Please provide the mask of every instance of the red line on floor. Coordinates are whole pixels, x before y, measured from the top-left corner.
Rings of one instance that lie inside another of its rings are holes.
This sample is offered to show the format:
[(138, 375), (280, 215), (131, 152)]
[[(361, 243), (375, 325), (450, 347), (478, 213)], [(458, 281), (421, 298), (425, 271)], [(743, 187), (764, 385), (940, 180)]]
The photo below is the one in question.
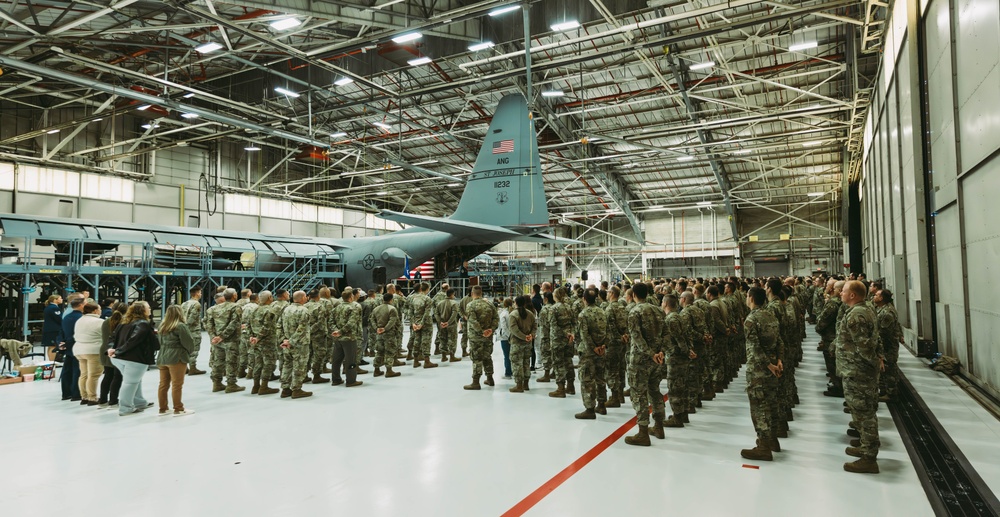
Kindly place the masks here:
[[(599, 443), (550, 479), (507, 511), (500, 517), (520, 517), (571, 477), (578, 472), (622, 437), (637, 423), (637, 417), (633, 417)], [(663, 400), (667, 400), (666, 394)]]

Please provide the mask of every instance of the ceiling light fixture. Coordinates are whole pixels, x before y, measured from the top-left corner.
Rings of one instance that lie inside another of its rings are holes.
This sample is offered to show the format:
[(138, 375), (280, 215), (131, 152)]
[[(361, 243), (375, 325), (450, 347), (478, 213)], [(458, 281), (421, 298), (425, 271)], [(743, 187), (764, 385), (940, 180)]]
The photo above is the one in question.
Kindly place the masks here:
[(708, 201), (701, 201), (696, 204), (699, 206), (708, 206), (712, 205), (712, 202)]
[(184, 113), (180, 116), (185, 119), (194, 119), (199, 117), (199, 115), (194, 113)]
[(388, 192), (386, 191), (380, 191), (375, 194), (379, 196), (384, 196), (388, 194)]
[(439, 163), (439, 161), (435, 159), (432, 159), (424, 161), (413, 164), (414, 165), (426, 165)]
[(788, 50), (792, 52), (796, 52), (816, 48), (818, 45), (816, 41), (808, 41), (804, 42), (795, 44), (789, 46)]
[(506, 13), (515, 11), (521, 8), (521, 5), (510, 5), (498, 8), (488, 12), (487, 14), (491, 17), (495, 17)]
[(542, 96), (545, 97), (560, 97), (564, 96), (564, 92), (560, 90), (548, 90), (542, 92)]
[(496, 45), (490, 41), (485, 41), (480, 43), (474, 44), (468, 47), (469, 51), (473, 52), (477, 52), (483, 50), (491, 48)]
[(143, 124), (141, 127), (145, 129), (155, 129), (159, 127), (159, 125), (157, 124), (152, 124), (146, 123), (148, 124)]
[(144, 111), (153, 106), (149, 104), (145, 104), (135, 108), (139, 111)]
[(678, 158), (677, 157), (677, 161), (683, 162), (692, 161), (695, 159), (693, 156), (683, 156)]
[(103, 118), (97, 118), (95, 119), (94, 119), (90, 122), (98, 122), (103, 120)]
[(806, 196), (813, 197), (821, 197), (825, 195), (825, 193), (823, 192), (811, 192), (806, 194), (808, 195)]
[(46, 134), (56, 134), (60, 132), (60, 129), (54, 129), (47, 131)]
[(408, 42), (416, 40), (422, 38), (422, 34), (418, 32), (413, 32), (411, 33), (403, 34), (392, 38), (392, 41), (399, 44)]
[(331, 138), (339, 138), (347, 136), (347, 133), (345, 132), (335, 132), (330, 135)]
[(411, 66), (418, 66), (430, 63), (432, 62), (432, 59), (428, 57), (421, 57), (415, 59), (409, 60), (408, 63)]
[(277, 93), (287, 96), (291, 97), (296, 98), (300, 97), (300, 94), (296, 92), (280, 87), (275, 87), (274, 90)]
[(209, 42), (196, 47), (195, 46), (195, 51), (202, 54), (213, 52), (223, 48), (222, 44), (215, 42)]
[(343, 77), (333, 82), (337, 86), (344, 86), (348, 84), (355, 82), (352, 78), (348, 77)]
[(715, 61), (709, 61), (695, 64), (689, 66), (689, 70), (695, 71), (710, 68), (715, 66)]
[(187, 93), (182, 96), (184, 98), (191, 98), (195, 96), (196, 94), (192, 92)]
[(802, 146), (807, 147), (813, 147), (818, 146), (822, 144), (822, 141), (809, 141), (811, 142), (806, 142), (802, 143)]
[(743, 155), (749, 154), (753, 151), (749, 149), (740, 149), (735, 151), (732, 154)]
[(551, 29), (555, 32), (559, 32), (569, 30), (580, 27), (580, 23), (574, 19), (566, 21), (551, 25)]
[(450, 183), (446, 185), (450, 187), (457, 187), (463, 185), (460, 183)]
[(294, 17), (274, 21), (270, 24), (271, 28), (280, 31), (285, 30), (301, 25), (302, 21)]
[(384, 129), (391, 129), (391, 125), (381, 122), (373, 122), (373, 125), (377, 126)]
[(261, 148), (256, 146), (249, 146), (244, 148), (245, 151), (257, 151), (261, 150)]

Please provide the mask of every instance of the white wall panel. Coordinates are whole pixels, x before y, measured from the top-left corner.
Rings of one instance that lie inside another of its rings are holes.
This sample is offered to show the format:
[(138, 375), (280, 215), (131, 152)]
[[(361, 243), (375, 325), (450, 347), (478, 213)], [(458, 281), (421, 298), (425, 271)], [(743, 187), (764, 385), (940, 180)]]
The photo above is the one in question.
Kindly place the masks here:
[[(900, 166), (905, 168), (913, 163), (913, 139), (914, 133), (912, 111), (912, 102), (919, 102), (919, 92), (911, 92), (909, 76), (910, 72), (910, 61), (907, 57), (898, 62), (897, 82), (898, 96), (898, 117), (900, 148)], [(912, 181), (906, 181), (904, 185), (904, 195), (908, 192), (912, 199)], [(908, 40), (902, 47), (903, 56), (907, 56), (910, 44)], [(904, 201), (904, 207), (912, 204)], [(912, 177), (904, 174), (904, 179)]]
[(85, 199), (81, 199), (79, 206), (79, 217), (83, 219), (95, 219), (108, 221), (125, 222), (133, 222), (133, 205), (129, 203), (121, 203), (99, 200)]
[(958, 13), (956, 39), (957, 71), (956, 77), (961, 129), (961, 152), (963, 172), (971, 169), (1000, 146), (1000, 104), (997, 100), (1000, 89), (1000, 51), (1000, 4), (995, 0), (955, 0)]
[(258, 219), (256, 216), (232, 214), (225, 214), (225, 230), (236, 231), (241, 231), (257, 233), (258, 231)]
[(957, 169), (953, 104), (953, 85), (951, 47), (951, 24), (949, 2), (945, 0), (932, 0), (924, 23), (926, 34), (926, 48), (929, 127), (931, 142), (931, 153), (932, 161), (930, 171), (933, 190), (932, 198), (933, 202), (932, 210), (941, 208), (957, 200)]
[[(149, 183), (135, 183), (135, 202), (141, 204), (165, 206), (179, 206), (180, 198), (180, 187)], [(188, 191), (185, 195), (191, 195), (195, 192)], [(193, 209), (197, 205), (192, 205)]]
[(313, 222), (295, 221), (290, 221), (291, 235), (315, 236), (317, 223)]
[(317, 236), (327, 238), (339, 238), (343, 237), (343, 227), (337, 225), (321, 224), (317, 224)]
[(149, 224), (173, 226), (179, 226), (179, 220), (180, 214), (178, 209), (168, 206), (157, 206), (136, 204), (134, 207), (134, 217), (133, 221), (138, 224)]
[(999, 212), (997, 202), (1000, 197), (1000, 159), (994, 158), (963, 180), (964, 219), (969, 277), (969, 302), (974, 374), (995, 388), (1000, 387), (1000, 347), (996, 346), (996, 336), (1000, 335), (1000, 308), (995, 297), (1000, 290), (1000, 233), (995, 224)]
[(936, 240), (937, 294), (939, 302), (937, 312), (939, 342), (942, 353), (959, 357), (963, 364), (967, 364), (966, 332), (964, 308), (964, 285), (959, 222), (959, 211), (957, 205), (953, 205), (938, 213), (934, 219)]

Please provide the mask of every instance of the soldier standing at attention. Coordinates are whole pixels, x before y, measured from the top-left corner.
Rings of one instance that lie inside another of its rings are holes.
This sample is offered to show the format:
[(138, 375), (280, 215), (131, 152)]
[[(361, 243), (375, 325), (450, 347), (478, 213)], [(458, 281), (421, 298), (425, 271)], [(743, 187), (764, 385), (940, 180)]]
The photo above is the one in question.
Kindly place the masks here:
[(753, 449), (743, 449), (740, 456), (747, 459), (765, 461), (772, 461), (772, 453), (781, 450), (772, 424), (774, 420), (774, 405), (772, 401), (778, 389), (778, 379), (781, 373), (778, 363), (777, 341), (779, 336), (778, 322), (774, 315), (763, 308), (767, 301), (767, 293), (759, 287), (753, 287), (747, 293), (747, 303), (751, 310), (744, 323), (747, 363), (746, 374), (747, 390), (752, 421), (757, 434), (757, 443)]
[(434, 304), (434, 319), (438, 329), (437, 333), (442, 362), (452, 362), (461, 362), (461, 357), (457, 356), (457, 337), (459, 321), (458, 308), (454, 301), (454, 292), (445, 283), (440, 294), (444, 292), (444, 297)]
[(865, 286), (859, 281), (853, 280), (845, 284), (841, 298), (845, 306), (849, 307), (838, 331), (837, 348), (837, 367), (842, 379), (845, 400), (861, 439), (852, 440), (852, 446), (845, 450), (846, 454), (860, 459), (844, 464), (844, 470), (856, 473), (880, 473), (876, 459), (880, 445), (877, 420), (879, 373), (884, 366), (875, 312), (866, 304)]
[(608, 334), (608, 345), (607, 352), (604, 357), (605, 367), (605, 375), (611, 393), (605, 407), (618, 408), (625, 403), (624, 396), (626, 368), (626, 354), (629, 343), (627, 313), (624, 305), (619, 302), (621, 290), (615, 285), (608, 292), (609, 302), (606, 310)]
[(428, 294), (430, 287), (428, 283), (421, 282), (415, 295), (410, 298), (410, 318), (414, 368), (419, 367), (422, 358), (424, 368), (434, 368), (438, 365), (430, 361), (431, 345), (433, 330), (433, 303)]
[[(253, 351), (249, 344), (249, 316), (258, 306), (258, 296), (255, 294), (251, 294), (248, 303), (243, 304), (239, 309), (240, 319), (241, 323), (240, 328), (240, 340), (239, 367), (238, 378), (253, 378), (248, 375), (247, 369), (253, 363)], [(256, 391), (251, 392), (256, 394)]]
[(530, 306), (531, 302), (529, 297), (523, 295), (515, 298), (516, 310), (511, 312), (508, 319), (510, 347), (510, 358), (515, 386), (508, 390), (512, 393), (522, 393), (529, 390), (528, 385), (530, 374), (530, 362), (536, 328), (536, 317)]
[(582, 299), (583, 307), (578, 317), (578, 331), (580, 338), (577, 349), (580, 359), (581, 394), (584, 407), (584, 411), (575, 415), (575, 419), (596, 419), (596, 413), (607, 415), (605, 403), (607, 398), (604, 358), (608, 348), (609, 338), (607, 316), (597, 305), (598, 294), (596, 288), (589, 288), (584, 291)]
[(896, 393), (899, 379), (899, 370), (897, 364), (899, 353), (899, 346), (904, 343), (902, 330), (898, 320), (898, 315), (893, 303), (893, 293), (887, 289), (880, 289), (875, 295), (873, 299), (874, 304), (877, 308), (877, 319), (884, 357), (884, 368), (880, 376), (880, 402), (888, 402), (894, 398)]
[(466, 357), (469, 355), (468, 348), (469, 334), (467, 314), (467, 306), (473, 300), (471, 294), (466, 294), (459, 304), (459, 312), (461, 324), (462, 335), (461, 339), (462, 357)]
[[(319, 290), (321, 309), (321, 317), (325, 319), (328, 328), (335, 308), (340, 302), (339, 291), (323, 286)], [(322, 361), (321, 369), (313, 371), (316, 374), (332, 373), (327, 364), (332, 361), (332, 337), (328, 331), (323, 334), (321, 345), (313, 342), (313, 347), (322, 349), (324, 353)]]
[(271, 374), (274, 370), (277, 352), (276, 327), (276, 314), (272, 307), (273, 297), (272, 292), (264, 290), (258, 296), (258, 307), (250, 314), (249, 343), (254, 352), (250, 372), (251, 377), (254, 381), (254, 389), (252, 393), (263, 395), (278, 393), (278, 389), (268, 387)]
[(374, 365), (375, 363), (374, 377), (383, 376), (380, 366), (386, 366), (385, 377), (390, 378), (402, 375), (392, 370), (397, 356), (397, 344), (401, 338), (397, 337), (402, 332), (402, 324), (397, 310), (392, 304), (392, 294), (387, 293), (382, 296), (383, 303), (374, 308), (371, 315), (371, 326), (374, 330), (375, 354)]
[[(274, 321), (276, 332), (276, 346), (286, 339), (281, 333), (282, 329), (280, 324), (281, 316), (286, 308), (290, 305), (290, 293), (285, 289), (275, 289), (274, 294), (275, 300), (271, 306), (276, 315)], [(281, 365), (284, 356), (279, 346), (275, 353), (277, 373), (272, 372), (271, 381), (279, 381)]]
[[(419, 349), (415, 350), (414, 347), (414, 341), (416, 337), (414, 330), (413, 332), (412, 309), (412, 305), (413, 299), (419, 295), (419, 289), (413, 289), (409, 295), (402, 299), (403, 300), (402, 311), (404, 318), (411, 326), (406, 347), (407, 351), (406, 360), (419, 360)], [(419, 364), (415, 362), (415, 367), (419, 367)]]
[(279, 334), (284, 338), (279, 346), (282, 350), (281, 377), (281, 398), (300, 398), (309, 397), (313, 393), (302, 390), (302, 385), (305, 379), (308, 367), (308, 357), (310, 346), (310, 312), (304, 305), (308, 299), (304, 291), (296, 291), (292, 296), (293, 303), (283, 309), (279, 324)]
[(572, 385), (574, 369), (572, 359), (575, 340), (575, 331), (576, 315), (567, 299), (567, 291), (563, 288), (557, 288), (554, 293), (555, 303), (549, 311), (548, 327), (550, 336), (549, 343), (555, 377), (557, 384), (557, 389), (549, 393), (549, 397), (564, 398), (568, 394), (575, 394), (575, 389)]
[(681, 315), (685, 318), (690, 335), (693, 350), (696, 356), (689, 366), (689, 378), (687, 382), (690, 391), (686, 411), (687, 415), (696, 413), (696, 408), (702, 407), (702, 380), (705, 367), (704, 354), (708, 345), (711, 341), (711, 335), (707, 328), (706, 321), (706, 315), (702, 307), (695, 303), (694, 293), (686, 291), (681, 294), (680, 301), (683, 308)]
[(630, 310), (628, 316), (628, 324), (631, 347), (628, 366), (628, 379), (631, 390), (630, 396), (632, 405), (636, 413), (639, 430), (637, 434), (625, 437), (625, 443), (630, 445), (645, 446), (651, 445), (649, 437), (649, 408), (652, 403), (654, 418), (661, 433), (665, 410), (663, 398), (659, 388), (661, 377), (661, 367), (664, 363), (664, 354), (659, 343), (664, 319), (662, 311), (647, 302), (648, 286), (643, 283), (636, 283), (631, 290), (635, 304)]
[[(211, 316), (206, 322), (206, 327), (210, 336), (213, 347), (210, 361), (211, 375), (213, 382), (213, 392), (224, 391), (228, 393), (243, 391), (247, 388), (237, 385), (238, 352), (240, 336), (241, 314), (235, 303), (237, 295), (235, 289), (226, 289), (223, 294), (223, 301), (211, 309)], [(222, 383), (223, 373), (227, 379), (227, 384), (224, 388)]]
[(241, 307), (246, 304), (250, 302), (250, 297), (253, 291), (249, 289), (242, 289), (240, 293), (240, 298), (235, 304), (236, 306)]
[[(248, 363), (247, 352), (247, 342), (241, 337), (238, 344), (238, 361), (237, 378), (246, 378), (246, 370)], [(240, 293), (240, 298), (236, 301), (235, 306), (239, 309), (238, 314), (240, 314), (241, 323), (240, 330), (244, 330), (242, 319), (243, 309), (251, 300), (252, 291), (249, 289), (243, 289)]]
[(319, 291), (315, 289), (308, 293), (308, 302), (304, 305), (310, 314), (309, 324), (310, 328), (310, 362), (313, 373), (312, 384), (318, 384), (326, 383), (330, 380), (320, 376), (326, 367), (326, 360), (330, 352), (325, 347), (329, 333), (328, 327), (329, 319), (324, 309), (324, 305), (321, 301)]
[(662, 338), (664, 351), (667, 355), (668, 375), (668, 393), (672, 415), (663, 423), (664, 427), (681, 428), (684, 423), (688, 423), (687, 409), (691, 404), (692, 387), (688, 384), (691, 379), (691, 363), (697, 356), (691, 346), (691, 336), (681, 315), (678, 298), (674, 295), (665, 295), (663, 301), (663, 309), (666, 315), (664, 325)]
[[(553, 379), (551, 375), (552, 369), (551, 348), (549, 330), (549, 321), (551, 308), (554, 303), (554, 299), (551, 291), (544, 291), (542, 294), (543, 303), (542, 308), (539, 312), (537, 320), (538, 324), (538, 332), (540, 335), (540, 354), (544, 372), (543, 376), (537, 379), (537, 382), (549, 382)], [(546, 282), (543, 286), (548, 284)]]
[(358, 341), (361, 337), (362, 315), (362, 307), (357, 303), (358, 293), (349, 287), (345, 287), (342, 296), (343, 303), (337, 306), (332, 321), (331, 328), (334, 348), (333, 353), (332, 373), (333, 377), (330, 385), (335, 386), (345, 383), (341, 376), (342, 366), (347, 379), (347, 388), (363, 385), (362, 381), (356, 381), (357, 373), (356, 354)]
[(196, 363), (199, 352), (202, 339), (202, 306), (201, 302), (202, 294), (202, 289), (199, 287), (193, 287), (190, 291), (190, 298), (182, 304), (181, 308), (185, 316), (185, 319), (194, 339), (194, 347), (193, 352), (189, 355), (188, 375), (197, 375), (204, 374), (207, 372), (197, 369)]
[(473, 382), (463, 388), (467, 390), (481, 390), (479, 379), (485, 370), (486, 376), (485, 385), (495, 386), (493, 378), (494, 367), (491, 355), (493, 350), (493, 334), (499, 323), (499, 317), (496, 307), (491, 303), (482, 298), (482, 287), (477, 285), (472, 287), (471, 300), (466, 307), (467, 329), (469, 336), (469, 346), (473, 363)]
[(718, 286), (710, 285), (706, 290), (705, 296), (709, 303), (710, 320), (714, 324), (710, 328), (713, 334), (713, 350), (710, 361), (710, 384), (715, 393), (723, 393), (726, 381), (725, 365), (729, 349), (729, 336), (731, 331), (729, 314), (726, 305), (720, 297)]
[[(439, 328), (437, 324), (439, 323), (435, 312), (439, 302), (446, 299), (448, 297), (449, 285), (446, 283), (442, 283), (438, 291), (432, 299), (432, 303), (431, 307), (432, 313), (432, 319), (435, 326)], [(441, 351), (442, 333), (439, 331), (435, 333), (434, 340), (434, 348), (433, 355), (447, 355), (447, 353)], [(447, 360), (442, 359), (442, 363)]]

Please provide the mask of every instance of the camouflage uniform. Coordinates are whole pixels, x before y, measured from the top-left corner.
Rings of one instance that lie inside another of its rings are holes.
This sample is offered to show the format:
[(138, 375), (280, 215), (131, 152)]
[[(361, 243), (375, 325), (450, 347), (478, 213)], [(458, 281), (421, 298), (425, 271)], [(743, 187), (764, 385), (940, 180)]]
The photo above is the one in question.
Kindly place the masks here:
[(637, 416), (637, 423), (642, 426), (649, 426), (649, 407), (652, 403), (655, 418), (659, 421), (665, 417), (665, 405), (659, 385), (663, 375), (663, 367), (654, 362), (653, 355), (662, 351), (660, 340), (664, 320), (662, 310), (648, 303), (636, 303), (628, 313), (628, 326), (631, 345), (628, 367), (628, 380), (631, 390), (630, 394), (631, 402)]
[(607, 352), (604, 357), (605, 367), (605, 374), (608, 386), (613, 396), (618, 396), (620, 401), (624, 401), (624, 397), (626, 366), (626, 357), (628, 345), (628, 315), (623, 305), (616, 303), (609, 303), (606, 312), (607, 317), (608, 339), (609, 339)]
[(573, 349), (567, 336), (574, 335), (576, 316), (570, 304), (566, 302), (558, 302), (552, 304), (549, 313), (548, 327), (549, 331), (549, 343), (553, 372), (558, 383), (572, 383), (576, 379), (572, 360), (573, 354)]
[(289, 347), (282, 349), (282, 358), (280, 380), (282, 389), (300, 390), (305, 379), (308, 366), (310, 343), (310, 322), (311, 316), (309, 310), (301, 304), (290, 304), (283, 311), (278, 324), (280, 337), (289, 341)]
[(709, 334), (705, 319), (706, 315), (702, 307), (694, 303), (683, 308), (681, 314), (684, 318), (690, 333), (691, 344), (696, 354), (696, 358), (691, 363), (689, 367), (689, 377), (687, 384), (691, 392), (688, 401), (686, 412), (691, 413), (696, 407), (703, 390), (703, 377), (706, 363), (705, 356), (708, 345), (706, 336)]
[(510, 349), (510, 358), (514, 382), (527, 386), (530, 375), (530, 361), (533, 341), (526, 341), (526, 336), (536, 334), (536, 318), (533, 311), (525, 309), (525, 318), (521, 318), (517, 309), (510, 310), (508, 321)]
[(412, 311), (413, 299), (419, 295), (418, 291), (414, 291), (402, 299), (403, 303), (403, 308), (402, 312), (404, 319), (407, 323), (407, 327), (409, 331), (406, 348), (408, 352), (407, 359), (415, 359), (419, 357), (420, 349), (414, 349), (414, 342), (417, 333), (411, 328), (414, 323), (412, 316)]
[[(778, 297), (769, 301), (764, 310), (774, 316), (778, 323), (777, 356), (786, 369), (792, 363), (789, 352), (791, 347), (788, 342), (789, 330), (791, 324), (788, 320), (788, 313), (785, 305)], [(775, 421), (785, 422), (789, 419), (791, 408), (790, 401), (788, 397), (788, 378), (783, 374), (778, 380), (776, 393), (772, 394), (776, 408)]]
[[(433, 332), (433, 306), (431, 298), (421, 292), (409, 298), (410, 312), (410, 320), (411, 330), (410, 334), (412, 346), (413, 359), (429, 359), (431, 352), (431, 344)], [(413, 330), (412, 325), (422, 325), (421, 330)]]
[(878, 308), (877, 315), (877, 322), (883, 350), (885, 371), (880, 374), (880, 391), (890, 398), (895, 396), (898, 386), (900, 372), (897, 364), (899, 355), (900, 340), (903, 336), (896, 309), (892, 304), (887, 303)]
[(437, 324), (439, 323), (436, 313), (439, 302), (448, 298), (444, 290), (439, 290), (434, 296), (431, 301), (432, 320), (435, 324), (434, 326), (437, 330), (434, 334), (434, 348), (433, 355), (446, 354), (451, 353), (447, 351), (442, 352), (441, 347), (443, 337)]
[(540, 335), (540, 358), (545, 372), (552, 370), (552, 364), (551, 349), (549, 331), (549, 321), (551, 305), (545, 303), (539, 313), (537, 318), (538, 326), (538, 331)]
[[(370, 317), (375, 346), (375, 355), (374, 364), (376, 368), (383, 366), (391, 367), (394, 363), (397, 355), (398, 344), (401, 340), (402, 326), (398, 311), (392, 304), (381, 304), (373, 309)], [(377, 333), (378, 328), (384, 328), (382, 335)]]
[[(445, 297), (434, 304), (434, 322), (437, 329), (437, 345), (438, 351), (444, 356), (448, 355), (457, 356), (457, 340), (459, 316), (457, 306), (452, 299)], [(449, 325), (445, 328), (440, 328), (440, 323), (446, 323)]]
[(759, 440), (763, 441), (775, 438), (776, 422), (774, 398), (778, 387), (778, 378), (774, 376), (768, 368), (768, 364), (778, 365), (778, 351), (779, 323), (772, 313), (759, 307), (751, 310), (744, 323), (747, 363), (746, 374), (747, 392), (750, 405), (751, 417)]
[(822, 308), (817, 311), (815, 330), (820, 336), (820, 348), (822, 349), (828, 373), (832, 381), (836, 374), (834, 355), (834, 345), (836, 338), (836, 318), (842, 303), (841, 299), (837, 297), (831, 297)]
[(469, 336), (468, 321), (467, 306), (472, 300), (471, 295), (467, 295), (459, 302), (459, 313), (461, 321), (462, 330), (461, 345), (463, 357), (468, 355), (468, 348)]
[(206, 315), (205, 326), (210, 338), (221, 337), (222, 341), (212, 346), (210, 358), (211, 379), (216, 382), (220, 382), (225, 375), (229, 384), (235, 384), (237, 378), (239, 342), (240, 338), (240, 315), (239, 309), (233, 302), (224, 302), (209, 309)]
[(311, 368), (314, 376), (320, 376), (326, 367), (327, 358), (330, 352), (326, 347), (328, 340), (329, 332), (328, 327), (329, 321), (329, 317), (326, 311), (326, 305), (320, 300), (316, 301), (309, 301), (304, 306), (310, 313), (309, 323), (310, 329), (310, 358), (308, 364)]
[(710, 399), (714, 398), (714, 387), (711, 383), (711, 372), (712, 356), (716, 351), (717, 344), (714, 340), (716, 326), (710, 304), (706, 298), (697, 298), (692, 305), (701, 309), (706, 333), (710, 338), (704, 345), (703, 354), (700, 354), (701, 360), (701, 364), (699, 370), (699, 385), (703, 390), (703, 399)]
[(249, 327), (250, 337), (254, 337), (258, 340), (257, 344), (252, 346), (254, 350), (250, 372), (252, 378), (269, 379), (274, 370), (278, 348), (276, 323), (280, 313), (274, 310), (274, 304), (259, 306), (250, 314)]
[(863, 458), (873, 459), (877, 456), (880, 445), (876, 412), (878, 407), (879, 363), (881, 348), (875, 313), (862, 302), (848, 309), (838, 332), (837, 347), (837, 368), (842, 377), (845, 401), (851, 413), (854, 424), (860, 435), (861, 444), (859, 449)]
[(580, 358), (581, 395), (585, 409), (594, 409), (598, 402), (603, 406), (607, 399), (607, 395), (604, 358), (594, 353), (595, 348), (609, 345), (609, 335), (607, 321), (608, 317), (603, 310), (596, 306), (587, 306), (580, 313), (577, 319), (577, 326), (580, 337), (576, 348)]
[(691, 400), (692, 388), (688, 383), (691, 378), (690, 371), (692, 361), (689, 356), (691, 349), (690, 335), (680, 313), (672, 312), (666, 315), (663, 328), (662, 341), (664, 350), (667, 355), (669, 400), (672, 412), (676, 415), (686, 413), (689, 406), (694, 405)]
[(241, 327), (239, 351), (239, 370), (241, 373), (249, 368), (253, 362), (253, 351), (249, 344), (249, 340), (250, 336), (248, 331), (250, 314), (259, 306), (257, 303), (249, 302), (240, 306), (240, 315)]
[(341, 375), (342, 365), (346, 372), (347, 383), (351, 384), (356, 381), (357, 371), (357, 361), (356, 354), (358, 342), (361, 338), (362, 330), (362, 317), (363, 311), (359, 303), (354, 302), (339, 304), (335, 309), (330, 328), (330, 332), (339, 332), (340, 336), (333, 337), (333, 360), (331, 368), (334, 382), (342, 380)]
[[(283, 330), (280, 324), (284, 309), (291, 305), (289, 301), (285, 300), (276, 300), (270, 305), (271, 309), (275, 314), (274, 322), (276, 335), (276, 342), (279, 346), (286, 337), (283, 333)], [(279, 347), (275, 353), (275, 358), (277, 363), (278, 373), (280, 374), (281, 365), (284, 361), (284, 355)]]
[(720, 298), (716, 298), (709, 303), (714, 325), (711, 330), (713, 335), (713, 352), (710, 359), (711, 383), (716, 392), (722, 391), (723, 387), (726, 382), (726, 374), (730, 344), (729, 336), (730, 332), (730, 321), (729, 312), (724, 301)]
[(483, 337), (483, 332), (487, 330), (496, 330), (499, 324), (499, 317), (496, 307), (491, 303), (482, 298), (472, 299), (466, 307), (467, 323), (467, 332), (469, 336), (469, 344), (470, 352), (473, 362), (473, 377), (478, 378), (484, 371), (488, 376), (492, 376), (494, 369), (492, 358), (493, 346), (493, 337)]
[(189, 299), (180, 306), (184, 314), (186, 323), (189, 328), (194, 339), (194, 347), (189, 356), (189, 365), (192, 369), (195, 367), (202, 339), (202, 305), (200, 300)]

